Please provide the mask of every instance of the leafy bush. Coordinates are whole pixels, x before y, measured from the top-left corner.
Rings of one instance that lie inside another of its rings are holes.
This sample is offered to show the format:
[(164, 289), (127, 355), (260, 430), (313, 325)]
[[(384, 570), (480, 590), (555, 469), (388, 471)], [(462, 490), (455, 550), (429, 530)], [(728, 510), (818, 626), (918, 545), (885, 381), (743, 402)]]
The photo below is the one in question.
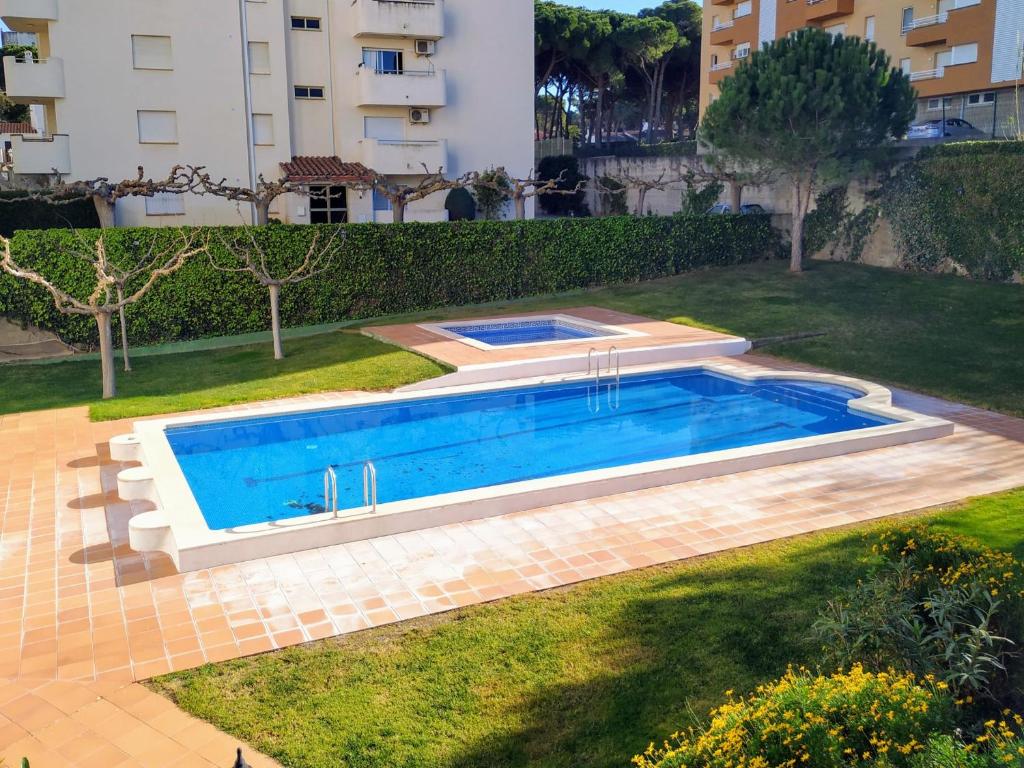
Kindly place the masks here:
[(485, 218), (490, 220), (499, 219), (503, 208), (511, 197), (512, 191), (511, 183), (506, 175), (495, 170), (490, 170), (480, 174), (480, 179), (484, 184), (474, 185), (473, 192), (476, 198), (476, 205)]
[(606, 215), (621, 216), (628, 214), (627, 193), (626, 186), (616, 178), (609, 176), (603, 176), (600, 180), (601, 191), (600, 196), (603, 208), (602, 212)]
[(829, 660), (840, 664), (862, 663), (875, 670), (895, 664), (918, 675), (933, 675), (943, 686), (948, 686), (961, 702), (980, 697), (999, 702), (1008, 699), (1015, 655), (1014, 646), (1021, 636), (1024, 587), (1024, 564), (1015, 560), (1011, 554), (978, 547), (970, 542), (915, 525), (884, 532), (872, 549), (883, 560), (866, 581), (844, 591), (837, 599), (829, 602), (812, 629), (816, 637), (822, 642)]
[[(538, 165), (537, 174), (538, 178), (545, 181), (562, 177), (556, 189), (568, 191), (572, 190), (589, 179), (580, 171), (578, 159), (569, 155), (544, 157)], [(584, 201), (584, 192), (581, 190), (573, 194), (548, 194), (537, 197), (542, 210), (551, 215), (566, 216), (584, 216), (589, 214)]]
[(724, 183), (715, 181), (702, 185), (697, 184), (690, 180), (684, 188), (682, 194), (682, 213), (689, 215), (705, 215), (709, 209), (716, 204), (724, 189)]
[(73, 227), (78, 228), (91, 228), (99, 226), (99, 220), (93, 203), (87, 199), (79, 199), (58, 205), (51, 204), (44, 201), (24, 199), (25, 193), (20, 191), (2, 191), (0, 195), (0, 235), (9, 237), (19, 230), (34, 230)]
[(780, 679), (761, 686), (749, 697), (736, 699), (728, 691), (729, 702), (712, 711), (705, 727), (692, 727), (671, 737), (660, 749), (653, 746), (633, 761), (638, 768), (725, 768), (729, 766), (759, 768), (806, 765), (815, 768), (838, 768), (852, 765), (903, 768), (915, 767), (914, 756), (923, 753), (931, 735), (951, 729), (954, 712), (948, 697), (927, 681), (919, 682), (910, 674), (888, 671), (873, 673), (855, 665), (849, 672), (839, 672), (829, 676), (813, 675), (805, 670), (790, 670)]
[[(778, 254), (779, 238), (768, 217), (691, 217), (677, 216), (521, 221), (347, 225), (330, 270), (300, 285), (285, 286), (280, 294), (283, 326), (308, 325), (530, 296), (606, 284), (644, 280), (709, 267), (754, 261)], [(127, 313), (130, 336), (137, 344), (200, 338), (258, 331), (267, 328), (267, 293), (249, 276), (216, 271), (206, 259), (197, 259), (154, 286), (153, 290)], [(73, 237), (97, 238), (98, 230), (17, 232), (12, 245), (16, 259), (80, 295), (87, 295), (94, 281), (86, 263), (67, 255)], [(73, 344), (95, 344), (95, 325), (87, 318), (59, 315), (45, 289), (0, 274), (0, 312), (52, 331)], [(318, 227), (281, 225), (257, 229), (263, 252), (276, 254), (288, 264), (300, 264)], [(126, 262), (153, 243), (178, 236), (174, 229), (123, 229), (104, 231), (109, 257)], [(210, 244), (218, 261), (228, 260), (216, 235)]]
[(445, 208), (448, 212), (450, 222), (459, 221), (473, 221), (476, 217), (476, 202), (470, 192), (465, 187), (457, 187), (449, 192), (445, 201)]

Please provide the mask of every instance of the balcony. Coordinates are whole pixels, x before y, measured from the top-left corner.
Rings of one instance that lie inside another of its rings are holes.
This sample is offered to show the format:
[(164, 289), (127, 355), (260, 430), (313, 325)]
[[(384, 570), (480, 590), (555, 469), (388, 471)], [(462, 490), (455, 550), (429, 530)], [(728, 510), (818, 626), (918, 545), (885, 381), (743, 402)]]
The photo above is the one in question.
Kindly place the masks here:
[(709, 83), (715, 86), (731, 74), (734, 65), (733, 61), (730, 60), (711, 65), (709, 72)]
[(729, 45), (733, 43), (735, 39), (735, 23), (732, 19), (727, 21), (718, 21), (713, 24), (709, 38), (711, 45)]
[(7, 96), (15, 102), (28, 103), (56, 99), (65, 97), (65, 87), (63, 61), (57, 58), (43, 59), (22, 59), (12, 56), (3, 57), (3, 63), (7, 89)]
[(428, 141), (416, 141), (373, 139), (364, 139), (362, 143), (363, 153), (363, 164), (381, 174), (388, 175), (422, 175), (428, 172), (435, 173), (440, 169), (447, 169), (448, 161), (446, 140)]
[(942, 44), (946, 43), (949, 31), (949, 15), (946, 11), (939, 14), (914, 20), (905, 30), (906, 34), (906, 45), (911, 46), (924, 46)]
[(905, 30), (907, 46), (951, 45), (977, 40), (979, 36), (978, 30), (991, 23), (986, 17), (986, 12), (978, 0), (954, 0), (949, 7), (935, 15), (914, 20)]
[(844, 16), (853, 13), (854, 10), (855, 0), (807, 0), (806, 21), (810, 23), (824, 21), (837, 17)]
[(401, 73), (381, 73), (367, 67), (361, 67), (358, 71), (358, 86), (356, 90), (356, 106), (363, 107), (388, 106), (442, 107), (446, 105), (446, 78), (444, 70), (433, 70), (417, 71), (405, 70)]
[(70, 149), (69, 135), (59, 134), (44, 138), (16, 134), (11, 136), (12, 148), (13, 170), (15, 174), (51, 174), (56, 170), (57, 174), (71, 174)]
[(57, 0), (0, 0), (0, 16), (10, 29), (17, 32), (29, 32), (38, 33), (45, 30), (48, 22), (58, 20), (58, 5)]
[(944, 78), (945, 68), (940, 66), (933, 69), (912, 72), (909, 77), (910, 82), (919, 82)]
[(445, 32), (443, 0), (357, 0), (352, 4), (353, 22), (352, 27), (354, 37), (368, 36), (430, 39), (436, 40), (444, 37)]

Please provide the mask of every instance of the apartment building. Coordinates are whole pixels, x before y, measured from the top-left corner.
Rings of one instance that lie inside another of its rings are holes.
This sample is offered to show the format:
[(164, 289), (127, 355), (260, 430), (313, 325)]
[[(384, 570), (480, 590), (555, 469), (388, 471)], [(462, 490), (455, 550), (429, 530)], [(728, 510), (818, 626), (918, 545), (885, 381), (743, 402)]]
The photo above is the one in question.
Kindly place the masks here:
[[(163, 177), (175, 163), (205, 166), (213, 177), (244, 186), (286, 175), (311, 187), (328, 188), (330, 195), (281, 197), (270, 213), (288, 223), (390, 222), (389, 202), (377, 194), (346, 189), (344, 184), (372, 169), (400, 183), (417, 183), (428, 168), (450, 177), (502, 165), (515, 174), (529, 174), (533, 161), (533, 0), (102, 0), (0, 0), (0, 16), (12, 31), (38, 35), (39, 59), (4, 59), (8, 96), (17, 102), (40, 105), (46, 114), (41, 136), (14, 137), (12, 151), (17, 174), (49, 174), (54, 168), (63, 179), (131, 178), (140, 164), (151, 177)], [(123, 200), (118, 206), (119, 225), (231, 224), (251, 220), (248, 208), (215, 197), (174, 196)], [(409, 205), (406, 220), (445, 219), (443, 194)]]
[(908, 75), (919, 93), (918, 120), (947, 116), (964, 118), (988, 135), (1002, 137), (1017, 111), (1016, 86), (1021, 76), (1021, 45), (1024, 40), (1024, 0), (705, 0), (702, 61), (701, 112), (718, 93), (718, 85), (738, 63), (761, 45), (805, 26), (815, 26), (836, 34), (855, 35), (877, 42)]

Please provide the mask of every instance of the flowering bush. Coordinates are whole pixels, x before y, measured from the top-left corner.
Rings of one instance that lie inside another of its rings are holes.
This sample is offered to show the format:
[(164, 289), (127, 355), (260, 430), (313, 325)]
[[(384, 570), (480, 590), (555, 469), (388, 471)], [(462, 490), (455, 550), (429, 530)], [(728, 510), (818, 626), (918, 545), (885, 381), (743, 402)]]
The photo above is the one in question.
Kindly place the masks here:
[(892, 672), (870, 672), (857, 665), (847, 672), (818, 677), (803, 669), (788, 671), (781, 679), (759, 687), (747, 698), (735, 698), (728, 692), (729, 702), (712, 711), (707, 726), (675, 734), (660, 748), (651, 745), (645, 753), (634, 758), (637, 768), (789, 768), (806, 765), (815, 768), (838, 768), (848, 766), (883, 766), (897, 768), (917, 766), (913, 759), (926, 751), (931, 735), (950, 729), (953, 709), (949, 699), (932, 680), (917, 681), (912, 674)]
[(1024, 765), (1024, 740), (1019, 733), (1024, 720), (1019, 714), (1011, 714), (1007, 709), (999, 720), (990, 720), (984, 723), (983, 732), (971, 741), (951, 735), (933, 736), (923, 751), (916, 755), (911, 764), (913, 768), (1001, 768)]

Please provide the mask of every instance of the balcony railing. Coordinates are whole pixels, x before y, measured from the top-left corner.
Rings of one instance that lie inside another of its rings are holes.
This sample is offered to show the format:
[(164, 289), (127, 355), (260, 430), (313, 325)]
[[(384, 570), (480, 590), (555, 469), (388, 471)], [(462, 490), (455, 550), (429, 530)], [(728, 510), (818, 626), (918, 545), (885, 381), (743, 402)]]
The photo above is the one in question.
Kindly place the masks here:
[(733, 28), (735, 24), (734, 20), (728, 20), (724, 21), (718, 20), (714, 20), (712, 27), (712, 32), (717, 32), (722, 30), (729, 29)]
[(920, 71), (911, 73), (909, 78), (911, 82), (943, 78), (945, 67), (938, 67), (933, 69)]
[(711, 65), (710, 71), (715, 72), (723, 70), (732, 68), (733, 63), (730, 59), (729, 61), (722, 61)]
[(70, 148), (69, 135), (59, 134), (48, 137), (33, 137), (17, 134), (11, 136), (12, 144), (11, 154), (14, 174), (38, 174), (49, 175), (55, 172), (66, 175), (71, 173)]
[(416, 38), (437, 40), (445, 36), (444, 0), (356, 0), (352, 3), (353, 23), (353, 35), (357, 37), (368, 36)]
[(820, 21), (839, 16), (843, 16), (853, 13), (854, 9), (854, 0), (806, 0), (807, 4), (807, 9), (806, 13), (807, 21)]
[(380, 174), (389, 175), (421, 175), (427, 173), (435, 173), (448, 167), (447, 144), (445, 140), (408, 141), (404, 140), (364, 139), (362, 143), (363, 149), (363, 164)]
[(945, 23), (948, 21), (949, 17), (948, 11), (934, 15), (915, 19), (903, 27), (904, 34), (905, 33), (915, 29), (923, 28)]
[(7, 94), (12, 100), (25, 102), (61, 98), (65, 98), (65, 87), (63, 61), (58, 58), (41, 59), (9, 56), (3, 58), (3, 63), (7, 89)]
[(356, 107), (378, 106), (441, 107), (447, 105), (446, 76), (444, 70), (404, 70), (400, 73), (378, 72), (369, 67), (361, 66), (358, 71), (358, 87), (356, 91)]

